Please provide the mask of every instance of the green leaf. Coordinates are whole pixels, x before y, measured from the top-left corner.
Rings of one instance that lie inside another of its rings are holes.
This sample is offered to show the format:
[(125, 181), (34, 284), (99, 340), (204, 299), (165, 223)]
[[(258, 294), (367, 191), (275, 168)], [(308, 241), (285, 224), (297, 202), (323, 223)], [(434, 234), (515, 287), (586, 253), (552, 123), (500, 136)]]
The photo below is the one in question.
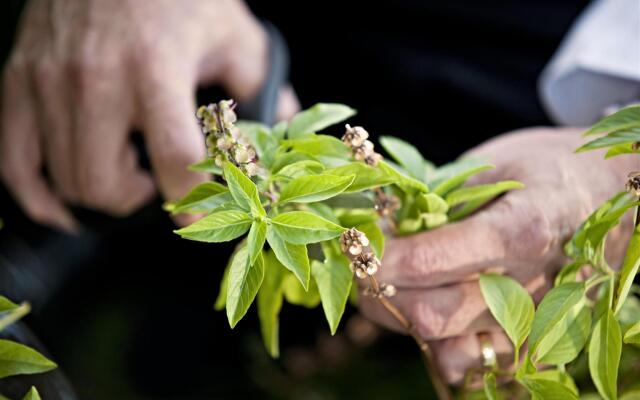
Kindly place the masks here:
[(370, 245), (373, 250), (378, 258), (382, 259), (384, 254), (385, 238), (384, 234), (381, 229), (376, 222), (368, 222), (360, 225), (356, 225), (355, 228), (364, 233), (370, 241)]
[(328, 255), (324, 262), (314, 260), (312, 264), (312, 274), (317, 284), (322, 302), (322, 306), (332, 334), (335, 334), (342, 316), (344, 312), (347, 300), (350, 294), (353, 280), (352, 273), (349, 267), (349, 262), (345, 257), (332, 255)]
[(498, 392), (497, 388), (496, 375), (492, 372), (488, 372), (483, 375), (484, 388), (484, 392), (488, 400), (497, 400), (502, 399)]
[(251, 226), (247, 239), (247, 244), (249, 252), (249, 260), (250, 264), (255, 264), (257, 257), (261, 254), (266, 238), (267, 223), (264, 221), (254, 221)]
[(622, 339), (620, 327), (611, 309), (607, 309), (604, 315), (599, 319), (594, 328), (589, 346), (589, 368), (592, 379), (601, 396), (608, 400), (613, 400), (617, 398), (617, 378), (622, 346)]
[(480, 286), (482, 294), (491, 312), (494, 317), (505, 331), (517, 350), (522, 346), (529, 333), (534, 316), (534, 303), (530, 296), (522, 286), (514, 280), (508, 277), (494, 274), (481, 274), (480, 279)]
[(287, 274), (284, 279), (283, 284), (283, 290), (284, 296), (288, 303), (308, 308), (316, 308), (320, 303), (320, 295), (315, 281), (311, 279), (308, 290), (304, 288), (296, 277), (292, 274)]
[(425, 180), (428, 170), (429, 172), (429, 166), (420, 153), (414, 146), (398, 138), (390, 136), (382, 136), (379, 140), (381, 145), (388, 154), (413, 177), (421, 181)]
[(267, 226), (267, 240), (279, 261), (298, 278), (304, 288), (308, 290), (310, 277), (310, 268), (306, 245), (299, 245), (286, 242), (274, 229), (272, 225)]
[(0, 296), (0, 313), (13, 310), (19, 307), (18, 305), (12, 302), (4, 296)]
[(578, 391), (571, 377), (558, 371), (547, 371), (539, 372), (519, 378), (519, 382), (531, 393), (533, 400), (578, 400)]
[(166, 207), (171, 213), (200, 213), (210, 211), (229, 201), (233, 200), (226, 186), (216, 182), (205, 182), (196, 186), (183, 198), (173, 203), (169, 203)]
[(636, 226), (629, 242), (624, 260), (621, 268), (619, 286), (614, 301), (614, 312), (618, 314), (628, 295), (632, 284), (640, 266), (640, 225)]
[(515, 181), (500, 181), (502, 182), (465, 187), (453, 190), (446, 195), (445, 199), (451, 208), (463, 203), (481, 199), (493, 198), (509, 190), (525, 188), (522, 183)]
[(349, 107), (341, 104), (319, 103), (312, 107), (299, 113), (293, 117), (289, 124), (288, 137), (293, 139), (301, 137), (306, 134), (318, 132), (327, 127), (335, 124), (355, 115), (356, 111)]
[(628, 329), (624, 335), (624, 343), (629, 344), (640, 344), (640, 321), (638, 321)]
[(640, 128), (640, 106), (629, 106), (618, 111), (602, 119), (588, 130), (584, 134), (585, 136), (595, 134), (613, 132), (611, 131), (624, 130), (634, 128)]
[(549, 333), (576, 304), (582, 300), (585, 292), (585, 287), (584, 283), (573, 282), (563, 284), (552, 289), (546, 294), (536, 310), (529, 337), (529, 350), (530, 354), (535, 354), (537, 347), (542, 339)]
[(249, 228), (252, 222), (252, 217), (243, 211), (231, 210), (227, 210), (213, 213), (204, 217), (190, 225), (184, 228), (176, 230), (174, 232), (187, 239), (205, 242), (224, 242), (232, 240), (244, 234)]
[(424, 193), (428, 192), (429, 190), (426, 184), (411, 177), (407, 176), (400, 172), (395, 169), (384, 161), (379, 161), (377, 168), (385, 173), (394, 179), (394, 183), (404, 191), (407, 192), (414, 192), (416, 191)]
[(222, 169), (216, 165), (214, 159), (210, 158), (207, 158), (197, 163), (191, 164), (188, 168), (189, 170), (195, 172), (200, 172), (209, 173), (217, 175), (222, 175)]
[(228, 285), (229, 271), (234, 257), (236, 252), (234, 252), (228, 262), (223, 274), (220, 284), (218, 295), (214, 304), (214, 308), (216, 311), (220, 311), (224, 309), (226, 305), (227, 291)]
[(554, 285), (558, 286), (563, 283), (574, 282), (576, 281), (578, 271), (583, 267), (585, 263), (580, 261), (575, 261), (563, 267), (556, 276)]
[(293, 212), (282, 213), (271, 219), (271, 225), (274, 231), (287, 242), (300, 245), (328, 240), (336, 237), (346, 230), (346, 229), (327, 220), (315, 214), (304, 211), (291, 211)]
[(279, 145), (279, 141), (277, 137), (273, 135), (268, 127), (263, 124), (251, 121), (238, 121), (235, 126), (248, 136), (258, 155), (260, 161), (265, 167), (270, 168), (274, 160), (277, 149)]
[(35, 387), (31, 387), (29, 391), (27, 393), (23, 398), (22, 400), (41, 400), (41, 398), (38, 392)]
[(279, 152), (276, 154), (274, 162), (271, 168), (272, 174), (278, 174), (282, 170), (287, 167), (298, 162), (305, 161), (314, 161), (320, 163), (320, 161), (315, 157), (308, 154), (296, 151), (290, 151), (288, 152)]
[(228, 320), (231, 328), (234, 328), (239, 321), (244, 317), (255, 297), (262, 283), (264, 276), (264, 261), (261, 254), (256, 258), (256, 263), (252, 265), (249, 261), (249, 253), (247, 247), (245, 245), (237, 251), (233, 258), (229, 271), (226, 306)]
[(254, 217), (262, 217), (266, 216), (266, 212), (262, 206), (259, 197), (258, 190), (255, 184), (231, 162), (226, 162), (224, 166), (224, 177), (228, 184), (231, 194), (237, 203), (246, 211), (250, 211)]
[(263, 283), (258, 292), (257, 299), (257, 306), (263, 340), (265, 346), (269, 354), (274, 358), (279, 357), (279, 315), (282, 305), (282, 300), (283, 296), (282, 289), (283, 279), (285, 275), (286, 271), (284, 267), (277, 259), (273, 252), (269, 252), (264, 255), (265, 267), (265, 275)]
[(301, 176), (317, 174), (324, 170), (324, 165), (318, 161), (310, 160), (301, 160), (285, 166), (281, 168), (275, 176), (275, 178), (296, 178)]
[(287, 131), (288, 125), (288, 121), (284, 120), (283, 120), (274, 125), (271, 132), (273, 136), (277, 138), (279, 141), (284, 140), (286, 131)]
[(588, 339), (591, 328), (591, 310), (585, 306), (584, 302), (580, 301), (549, 331), (545, 337), (541, 339), (538, 346), (536, 362), (542, 364), (552, 365), (567, 364), (575, 359), (583, 349)]
[(442, 214), (446, 214), (449, 210), (449, 206), (445, 200), (440, 196), (434, 193), (427, 193), (425, 194), (419, 194), (416, 198), (416, 204), (420, 211), (425, 212)]
[(339, 176), (327, 174), (321, 174), (319, 175), (303, 176), (296, 178), (291, 181), (282, 189), (278, 203), (283, 204), (289, 202), (300, 202), (304, 203), (321, 201), (335, 196), (341, 193), (349, 187), (354, 181), (355, 175), (343, 176)]
[(445, 196), (449, 191), (458, 187), (465, 183), (468, 178), (484, 171), (495, 168), (495, 166), (488, 164), (476, 159), (462, 159), (440, 167), (431, 173), (428, 177), (426, 184), (430, 187), (432, 192), (441, 196)]
[(344, 191), (349, 193), (354, 192), (358, 192), (376, 187), (389, 185), (396, 182), (396, 177), (391, 176), (384, 171), (378, 168), (371, 167), (361, 162), (354, 162), (326, 170), (325, 173), (340, 176), (347, 176), (356, 175), (353, 183)]
[(57, 367), (55, 363), (49, 360), (45, 357), (35, 350), (21, 344), (0, 338), (0, 378), (16, 375), (42, 373), (53, 369)]
[(307, 210), (325, 219), (337, 224), (340, 224), (339, 220), (334, 211), (332, 207), (324, 203), (317, 202), (319, 203), (308, 203), (304, 206)]
[(617, 156), (627, 154), (640, 154), (640, 149), (633, 149), (633, 143), (626, 143), (624, 144), (617, 145), (610, 147), (605, 156), (605, 159), (611, 158)]
[(374, 208), (354, 208), (350, 209), (342, 208), (338, 208), (334, 210), (339, 220), (339, 225), (347, 227), (354, 227), (357, 225), (365, 224), (371, 222), (375, 222), (379, 220), (379, 216)]
[(342, 141), (335, 137), (326, 135), (314, 135), (294, 140), (287, 140), (283, 141), (282, 146), (285, 148), (290, 148), (295, 151), (307, 154), (316, 157), (328, 156), (335, 157), (340, 157), (346, 160), (349, 155), (349, 149)]
[(578, 148), (575, 152), (581, 152), (624, 144), (640, 141), (640, 128), (632, 128), (625, 130), (615, 131), (597, 139), (591, 141)]

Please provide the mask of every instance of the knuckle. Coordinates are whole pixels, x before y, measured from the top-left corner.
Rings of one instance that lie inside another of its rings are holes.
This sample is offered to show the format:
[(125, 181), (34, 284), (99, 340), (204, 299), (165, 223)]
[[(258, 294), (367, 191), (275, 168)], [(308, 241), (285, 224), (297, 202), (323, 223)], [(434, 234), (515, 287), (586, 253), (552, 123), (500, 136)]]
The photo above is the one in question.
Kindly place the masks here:
[(543, 206), (527, 200), (520, 196), (515, 196), (507, 195), (502, 203), (503, 213), (510, 216), (509, 221), (521, 221), (504, 228), (503, 230), (507, 230), (507, 249), (513, 254), (527, 254), (539, 256), (546, 254), (551, 248), (555, 241), (555, 237), (548, 217)]
[(442, 338), (443, 336), (445, 325), (444, 316), (439, 314), (425, 302), (417, 302), (412, 308), (413, 320), (415, 323), (419, 333), (424, 339), (431, 340)]

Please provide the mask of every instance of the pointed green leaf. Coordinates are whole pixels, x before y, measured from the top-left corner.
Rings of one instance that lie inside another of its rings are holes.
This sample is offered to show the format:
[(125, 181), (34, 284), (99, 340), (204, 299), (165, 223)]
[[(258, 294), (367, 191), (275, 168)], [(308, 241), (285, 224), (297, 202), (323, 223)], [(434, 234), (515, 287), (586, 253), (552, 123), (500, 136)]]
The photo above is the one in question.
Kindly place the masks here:
[(389, 185), (396, 182), (396, 177), (390, 175), (384, 171), (378, 168), (371, 167), (361, 162), (354, 162), (326, 170), (325, 173), (333, 175), (345, 176), (356, 175), (353, 183), (344, 191), (348, 193), (359, 192), (368, 189)]
[(502, 398), (499, 394), (497, 388), (496, 375), (492, 372), (485, 373), (483, 378), (484, 386), (484, 391), (485, 395), (488, 400), (498, 400)]
[(494, 274), (481, 274), (480, 279), (480, 286), (482, 294), (492, 314), (505, 331), (517, 350), (521, 347), (530, 331), (534, 315), (534, 303), (527, 291), (518, 283), (514, 280), (508, 277)]
[(552, 289), (547, 293), (539, 305), (535, 313), (529, 337), (529, 353), (534, 355), (540, 342), (561, 320), (576, 304), (582, 300), (585, 292), (585, 287), (584, 283), (573, 282), (563, 284)]
[(302, 176), (318, 174), (324, 170), (324, 165), (318, 161), (310, 160), (301, 160), (285, 166), (281, 168), (275, 176), (275, 178), (290, 178), (288, 179), (297, 178)]
[(311, 279), (308, 289), (305, 289), (297, 278), (292, 274), (287, 274), (284, 279), (283, 284), (283, 291), (286, 301), (291, 304), (308, 308), (316, 308), (320, 303), (320, 295), (315, 281)]
[(279, 315), (282, 305), (282, 285), (286, 270), (278, 260), (273, 252), (269, 252), (264, 254), (265, 268), (265, 276), (257, 296), (257, 306), (263, 340), (265, 346), (269, 354), (274, 358), (279, 357)]
[(38, 392), (35, 387), (31, 387), (29, 391), (27, 393), (23, 398), (22, 400), (41, 400), (41, 398)]
[(538, 372), (519, 378), (519, 380), (531, 394), (533, 400), (578, 400), (578, 391), (571, 377), (558, 371), (546, 371)]
[(271, 225), (274, 231), (287, 242), (300, 245), (328, 240), (336, 237), (346, 230), (346, 229), (339, 226), (315, 214), (304, 211), (291, 211), (293, 212), (282, 213), (271, 219)]
[(589, 346), (589, 368), (592, 379), (601, 396), (608, 400), (615, 400), (617, 397), (617, 378), (622, 346), (622, 339), (620, 327), (611, 309), (607, 309), (604, 315), (599, 319), (594, 328)]
[(536, 356), (536, 362), (540, 364), (554, 365), (567, 364), (575, 359), (583, 349), (589, 336), (591, 328), (591, 310), (585, 306), (584, 302), (580, 301), (555, 325), (539, 343)]
[(12, 302), (4, 296), (0, 296), (0, 313), (13, 310), (19, 307), (18, 305)]
[(611, 158), (617, 156), (627, 154), (640, 154), (640, 149), (634, 149), (633, 143), (627, 143), (623, 144), (617, 145), (610, 147), (605, 156), (605, 159)]
[(640, 106), (629, 106), (618, 111), (602, 119), (585, 132), (584, 135), (589, 135), (602, 133), (606, 133), (619, 130), (624, 130), (634, 128), (640, 128)]
[(288, 126), (288, 121), (284, 120), (283, 120), (274, 125), (272, 129), (272, 135), (278, 139), (280, 141), (284, 139)]
[(247, 239), (247, 244), (249, 251), (249, 262), (253, 265), (256, 261), (257, 257), (261, 254), (266, 238), (267, 223), (264, 221), (254, 221), (249, 232)]
[(214, 308), (216, 311), (220, 311), (224, 309), (226, 305), (227, 292), (228, 284), (229, 271), (232, 263), (235, 252), (234, 253), (229, 260), (227, 265), (224, 271), (220, 284), (218, 295), (214, 304)]
[(434, 193), (427, 193), (416, 196), (416, 204), (420, 210), (420, 211), (424, 212), (444, 214), (449, 211), (449, 206), (445, 200), (440, 196)]
[(0, 338), (0, 378), (16, 375), (42, 373), (53, 369), (57, 367), (55, 363), (49, 360), (45, 357), (35, 350), (21, 344)]
[(428, 186), (423, 182), (409, 176), (407, 176), (395, 169), (384, 161), (379, 161), (377, 168), (385, 173), (393, 179), (395, 184), (403, 190), (403, 191), (411, 193), (416, 191), (424, 193), (427, 193), (429, 190)]
[(318, 286), (323, 309), (331, 331), (331, 335), (335, 334), (342, 316), (346, 307), (346, 303), (350, 293), (353, 279), (348, 260), (344, 257), (328, 256), (324, 262), (317, 261), (313, 261), (312, 266), (312, 274)]
[(274, 229), (272, 225), (268, 225), (267, 230), (267, 240), (271, 248), (280, 262), (297, 277), (305, 289), (308, 289), (310, 277), (310, 268), (306, 245), (299, 245), (286, 242)]
[(585, 263), (580, 261), (575, 261), (563, 267), (556, 276), (554, 285), (558, 286), (563, 283), (576, 282), (577, 276), (578, 271), (583, 267)]
[(625, 257), (620, 272), (620, 279), (617, 292), (614, 301), (614, 310), (616, 314), (620, 311), (629, 293), (632, 284), (640, 266), (640, 225), (636, 226), (628, 245)]
[(268, 168), (272, 165), (275, 157), (276, 151), (279, 145), (279, 141), (277, 137), (272, 134), (270, 129), (263, 124), (251, 121), (236, 121), (236, 127), (250, 139), (251, 143), (255, 149), (261, 163), (263, 165)]
[(314, 161), (319, 163), (322, 165), (319, 160), (315, 157), (305, 153), (296, 151), (291, 151), (287, 152), (281, 151), (276, 154), (274, 162), (271, 168), (272, 174), (276, 174), (280, 173), (283, 169), (289, 166), (298, 162), (305, 161)]
[(627, 130), (623, 130), (615, 131), (597, 139), (591, 141), (578, 148), (575, 152), (582, 152), (597, 149), (608, 147), (612, 147), (617, 145), (637, 142), (640, 141), (640, 126), (635, 128), (631, 128)]
[(210, 211), (229, 201), (233, 200), (227, 188), (222, 184), (215, 182), (205, 182), (196, 186), (183, 198), (173, 203), (169, 203), (166, 207), (172, 213), (200, 213)]
[(640, 321), (638, 321), (629, 328), (624, 335), (624, 343), (629, 344), (640, 344)]
[(307, 134), (318, 132), (327, 127), (335, 124), (355, 115), (356, 111), (349, 107), (341, 104), (323, 103), (318, 103), (312, 107), (299, 113), (293, 117), (289, 124), (288, 137), (293, 139), (301, 137)]
[(355, 227), (353, 226), (379, 221), (379, 215), (373, 207), (371, 208), (350, 208), (352, 209), (340, 208), (336, 209), (335, 212), (339, 220), (339, 225), (347, 227)]
[(459, 188), (454, 190), (447, 194), (445, 198), (450, 207), (454, 207), (463, 203), (473, 201), (479, 198), (483, 199), (495, 197), (509, 190), (525, 188), (522, 183), (515, 181), (502, 181), (497, 183), (485, 184)]
[(188, 167), (189, 170), (195, 172), (201, 172), (208, 173), (216, 175), (222, 175), (222, 169), (216, 165), (215, 166), (215, 161), (211, 158), (207, 158), (197, 163), (193, 164)]
[(316, 157), (335, 157), (342, 158), (346, 160), (349, 155), (350, 151), (346, 144), (336, 137), (325, 135), (313, 135), (293, 140), (285, 140), (282, 144), (283, 148), (290, 148), (294, 151), (304, 153)]
[(283, 204), (289, 202), (300, 202), (304, 203), (321, 201), (335, 196), (341, 193), (353, 183), (355, 175), (343, 176), (339, 176), (327, 174), (319, 174), (321, 175), (302, 176), (294, 179), (287, 184), (281, 191), (278, 203)]
[(186, 227), (175, 231), (174, 232), (187, 239), (205, 242), (224, 242), (232, 240), (244, 234), (249, 228), (252, 222), (251, 216), (242, 211), (230, 210), (213, 213), (206, 216)]
[(422, 181), (426, 178), (427, 172), (430, 170), (429, 165), (424, 159), (420, 152), (412, 145), (398, 138), (391, 136), (382, 136), (379, 140), (381, 145), (388, 154), (414, 178)]
[(429, 174), (426, 184), (430, 187), (432, 192), (441, 196), (445, 196), (449, 191), (461, 186), (472, 176), (484, 171), (495, 168), (495, 166), (488, 164), (476, 159), (462, 159), (440, 167)]
[(238, 204), (246, 211), (250, 211), (253, 216), (258, 217), (264, 217), (266, 213), (260, 202), (258, 190), (255, 184), (231, 162), (226, 162), (224, 166), (224, 176), (232, 196)]
[(233, 258), (229, 272), (226, 306), (228, 320), (231, 328), (234, 328), (239, 321), (244, 317), (255, 297), (262, 283), (264, 276), (264, 263), (261, 253), (257, 258), (255, 264), (251, 265), (249, 262), (248, 248), (244, 246), (236, 252)]

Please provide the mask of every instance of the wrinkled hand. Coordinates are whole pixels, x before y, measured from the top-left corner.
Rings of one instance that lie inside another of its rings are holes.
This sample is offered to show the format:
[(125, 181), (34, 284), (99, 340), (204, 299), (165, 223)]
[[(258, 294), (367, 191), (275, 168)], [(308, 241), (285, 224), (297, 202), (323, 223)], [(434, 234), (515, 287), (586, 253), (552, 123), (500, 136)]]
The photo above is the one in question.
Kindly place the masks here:
[[(198, 84), (219, 83), (239, 101), (250, 99), (259, 89), (267, 71), (267, 50), (265, 33), (240, 0), (160, 0), (149, 2), (134, 0), (32, 0), (26, 7), (16, 45), (3, 74), (0, 150), (0, 173), (4, 183), (29, 216), (39, 222), (73, 230), (75, 223), (64, 203), (79, 204), (116, 215), (127, 215), (149, 200), (159, 190), (166, 199), (175, 199), (206, 177), (186, 171), (187, 166), (205, 156), (204, 141), (195, 120), (195, 90)], [(139, 168), (136, 153), (129, 139), (132, 128), (142, 130), (151, 160), (154, 176)], [(295, 111), (297, 101), (290, 90), (285, 90), (280, 109), (285, 116)], [(44, 165), (51, 182), (40, 174)]]
[[(520, 281), (538, 302), (552, 286), (555, 273), (565, 262), (562, 247), (582, 221), (599, 205), (624, 188), (627, 172), (638, 168), (637, 159), (624, 156), (605, 161), (599, 152), (573, 154), (582, 141), (579, 129), (535, 128), (500, 136), (471, 151), (471, 155), (485, 158), (496, 165), (496, 169), (479, 175), (473, 184), (511, 179), (523, 182), (527, 188), (508, 193), (483, 210), (465, 220), (432, 231), (389, 241), (378, 277), (379, 281), (395, 285), (399, 291), (392, 300), (415, 325), (422, 336), (431, 341), (444, 375), (450, 383), (460, 383), (467, 369), (481, 366), (478, 332), (489, 332), (501, 367), (506, 369), (513, 360), (511, 344), (491, 315), (481, 295), (477, 274), (486, 271), (502, 272)], [(373, 320), (394, 329), (401, 329), (383, 308), (373, 299), (361, 296), (361, 307), (364, 313)], [(613, 231), (608, 242), (608, 256), (613, 266), (621, 261), (625, 249), (624, 230), (619, 228)], [(631, 219), (627, 219), (626, 232), (630, 232)]]

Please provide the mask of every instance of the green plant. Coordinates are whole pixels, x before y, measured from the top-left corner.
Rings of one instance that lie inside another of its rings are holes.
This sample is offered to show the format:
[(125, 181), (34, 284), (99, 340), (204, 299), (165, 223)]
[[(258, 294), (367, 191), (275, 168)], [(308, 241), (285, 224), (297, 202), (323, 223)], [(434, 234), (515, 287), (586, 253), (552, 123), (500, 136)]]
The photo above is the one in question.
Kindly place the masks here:
[[(0, 378), (16, 375), (41, 373), (57, 368), (56, 364), (51, 361), (36, 351), (24, 345), (8, 340), (0, 339)], [(16, 304), (4, 297), (0, 296), (0, 331), (24, 317), (30, 310), (30, 306), (28, 303)], [(36, 389), (33, 386), (23, 398), (23, 400), (32, 400), (41, 399)], [(1, 394), (0, 399), (6, 399)]]
[(396, 163), (385, 160), (375, 150), (366, 129), (347, 125), (342, 139), (315, 133), (354, 115), (355, 111), (347, 106), (336, 104), (319, 104), (298, 114), (288, 123), (282, 122), (272, 127), (250, 122), (237, 122), (232, 101), (223, 101), (199, 109), (197, 115), (206, 138), (209, 157), (190, 169), (222, 176), (226, 183), (208, 182), (199, 185), (183, 198), (165, 206), (172, 213), (205, 213), (204, 217), (191, 225), (175, 231), (184, 238), (204, 242), (224, 242), (242, 237), (226, 269), (215, 308), (225, 309), (232, 329), (244, 316), (256, 297), (259, 319), (266, 349), (274, 358), (279, 355), (278, 318), (283, 301), (306, 307), (322, 306), (332, 334), (336, 331), (348, 300), (356, 290), (352, 283), (354, 275), (370, 284), (364, 293), (374, 297), (401, 323), (417, 342), (424, 355), (441, 398), (451, 397), (436, 369), (427, 343), (418, 335), (413, 326), (387, 298), (395, 295), (395, 287), (378, 282), (375, 277), (384, 249), (385, 235), (409, 234), (439, 226), (465, 217), (505, 191), (522, 187), (519, 182), (507, 181), (487, 185), (463, 186), (469, 177), (494, 167), (479, 160), (463, 159), (436, 169), (412, 145), (393, 137), (381, 137), (381, 145)]
[[(579, 370), (586, 360), (592, 383), (601, 397), (608, 400), (618, 399), (618, 389), (626, 385), (626, 393), (620, 397), (626, 399), (639, 398), (640, 388), (636, 385), (639, 372), (637, 355), (633, 362), (621, 362), (622, 353), (631, 354), (632, 346), (640, 345), (640, 301), (631, 294), (640, 292), (633, 282), (640, 266), (640, 180), (638, 172), (632, 172), (626, 185), (627, 192), (618, 193), (592, 213), (582, 224), (565, 247), (565, 252), (573, 261), (560, 270), (553, 289), (546, 294), (536, 309), (528, 293), (515, 281), (510, 278), (493, 274), (483, 274), (480, 279), (481, 290), (492, 314), (510, 338), (516, 351), (512, 370), (502, 370), (494, 365), (477, 372), (484, 373), (484, 392), (488, 398), (499, 398), (505, 393), (496, 386), (496, 375), (505, 375), (513, 378), (536, 399), (558, 398), (578, 399), (580, 394), (570, 372)], [(607, 134), (580, 147), (577, 152), (608, 147), (607, 158), (623, 154), (640, 153), (640, 107), (636, 106), (623, 109), (603, 119), (587, 131), (584, 135)], [(608, 233), (620, 223), (625, 214), (635, 212), (635, 223), (622, 266), (616, 272), (605, 259), (605, 245)], [(529, 346), (521, 359), (518, 352), (526, 340)], [(578, 280), (579, 272), (588, 273), (586, 280)], [(628, 374), (630, 379), (623, 379)]]

